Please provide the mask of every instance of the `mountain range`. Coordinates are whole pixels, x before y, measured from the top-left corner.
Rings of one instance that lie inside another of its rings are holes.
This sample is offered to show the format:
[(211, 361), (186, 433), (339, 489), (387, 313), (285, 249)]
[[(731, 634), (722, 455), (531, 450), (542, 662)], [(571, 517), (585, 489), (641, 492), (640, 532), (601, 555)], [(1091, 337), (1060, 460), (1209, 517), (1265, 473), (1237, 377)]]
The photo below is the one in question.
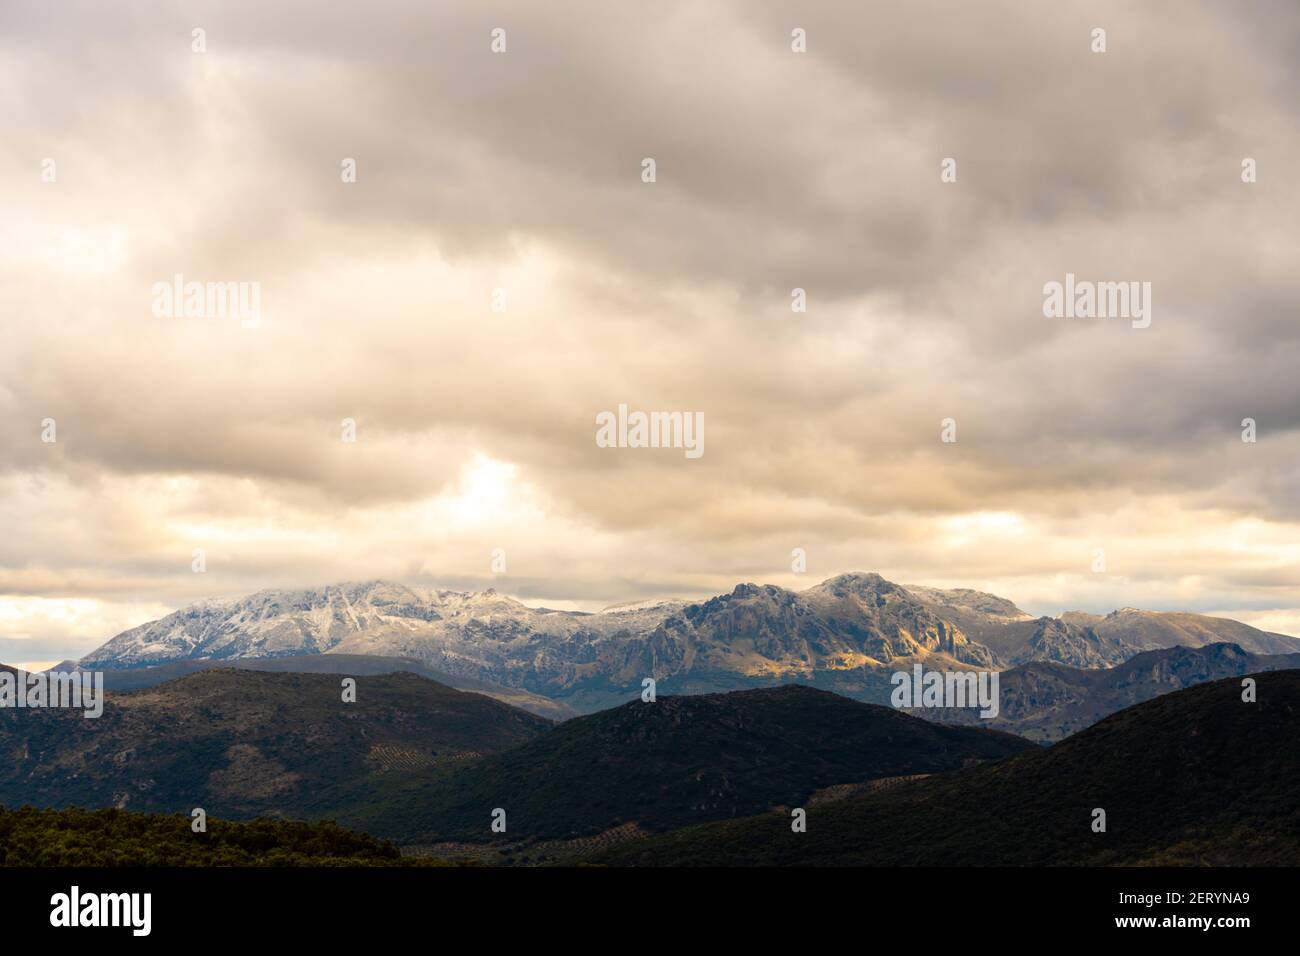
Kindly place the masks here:
[(655, 678), (664, 693), (706, 693), (800, 681), (870, 702), (888, 702), (890, 673), (921, 661), (930, 669), (1003, 669), (1038, 661), (1091, 669), (1116, 665), (1148, 649), (1230, 642), (1253, 654), (1300, 653), (1299, 639), (1265, 632), (1231, 620), (1188, 614), (1124, 609), (1102, 617), (1070, 611), (1057, 618), (1034, 618), (1004, 598), (968, 589), (945, 590), (897, 585), (875, 574), (842, 574), (802, 591), (748, 584), (700, 602), (667, 601), (617, 606), (593, 613), (530, 607), (490, 589), (481, 593), (423, 589), (382, 581), (298, 591), (264, 591), (240, 600), (205, 601), (119, 634), (76, 664), (82, 668), (112, 671), (199, 661), (230, 662), (269, 658), (338, 656), (406, 658), (452, 682), (477, 682), (490, 692), (508, 690), (559, 702), (577, 712), (589, 712), (620, 704), (639, 693), (644, 678)]

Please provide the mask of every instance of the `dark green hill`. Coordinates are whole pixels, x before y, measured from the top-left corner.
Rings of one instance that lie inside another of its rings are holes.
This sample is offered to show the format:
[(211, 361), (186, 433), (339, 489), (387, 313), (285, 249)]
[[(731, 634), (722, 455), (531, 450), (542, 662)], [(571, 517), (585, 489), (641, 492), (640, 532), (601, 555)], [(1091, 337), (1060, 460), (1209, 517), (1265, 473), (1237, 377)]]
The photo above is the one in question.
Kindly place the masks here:
[(108, 694), (102, 717), (86, 720), (78, 710), (0, 708), (0, 805), (118, 807), (159, 812), (184, 812), (200, 806), (211, 815), (237, 818), (261, 815), (333, 818), (348, 807), (337, 804), (337, 788), (353, 783), (363, 793), (378, 788), (385, 777), (459, 766), (480, 756), (527, 742), (548, 730), (551, 722), (478, 694), (461, 692), (409, 673), (358, 677), (356, 703), (342, 703), (339, 675), (207, 670), (143, 690)]
[(330, 823), (305, 823), (265, 820), (240, 823), (209, 819), (207, 833), (192, 833), (190, 819), (117, 810), (41, 809), (26, 807), (13, 811), (0, 808), (0, 867), (202, 866), (388, 866), (436, 864), (440, 861), (415, 861), (402, 858), (394, 846), (365, 835), (350, 832)]
[[(489, 818), (494, 807), (507, 810), (507, 839), (584, 837), (631, 821), (652, 830), (748, 815), (804, 798), (819, 788), (886, 777), (953, 770), (970, 761), (997, 759), (1038, 747), (1012, 735), (991, 731), (938, 726), (881, 706), (864, 704), (805, 686), (787, 687), (696, 696), (660, 697), (655, 703), (636, 702), (566, 722), (532, 742), (466, 766), (449, 778), (391, 781), (395, 788), (363, 808), (363, 816), (346, 818), (346, 823), (410, 842), (490, 839)], [(427, 822), (423, 833), (400, 829), (416, 818)]]
[[(1164, 695), (1120, 712), (1048, 749), (1024, 754), (1010, 760), (912, 782), (872, 795), (808, 807), (807, 833), (792, 833), (786, 813), (691, 828), (618, 847), (596, 857), (596, 862), (636, 865), (1298, 865), (1300, 856), (1300, 670), (1257, 673), (1258, 703), (1243, 703), (1239, 676)], [(1107, 811), (1107, 833), (1091, 831), (1092, 810), (1099, 807)]]

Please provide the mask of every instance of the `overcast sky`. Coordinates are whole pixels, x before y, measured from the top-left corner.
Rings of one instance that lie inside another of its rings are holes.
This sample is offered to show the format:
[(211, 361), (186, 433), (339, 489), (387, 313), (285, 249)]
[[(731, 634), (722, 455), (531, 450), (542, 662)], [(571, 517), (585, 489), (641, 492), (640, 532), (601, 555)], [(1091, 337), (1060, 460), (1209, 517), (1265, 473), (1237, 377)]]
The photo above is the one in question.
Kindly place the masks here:
[[(555, 2), (3, 2), (0, 15), (0, 661), (44, 661), (82, 654), (120, 630), (201, 598), (380, 577), (436, 587), (495, 588), (532, 603), (589, 608), (657, 596), (704, 596), (749, 580), (802, 588), (844, 570), (875, 570), (898, 582), (991, 589), (1035, 613), (1138, 607), (1210, 611), (1300, 635), (1300, 73), (1300, 6), (1292, 2)], [(1152, 283), (1152, 322), (1043, 316), (1043, 285), (1066, 277)], [(619, 407), (704, 413), (705, 451), (597, 447), (595, 415)], [(155, 316), (152, 287), (180, 272), (187, 280), (259, 283), (262, 319)], [(807, 573), (791, 571), (791, 549), (806, 549)], [(806, 30), (807, 53), (791, 52), (793, 29)], [(806, 289), (807, 312), (791, 311), (793, 288)], [(1258, 441), (1240, 440), (1245, 417), (1257, 420)], [(1258, 182), (1242, 183), (1243, 159), (1255, 159)], [(946, 157), (956, 159), (957, 182), (940, 182)], [(957, 442), (940, 441), (943, 419), (955, 419)], [(341, 441), (343, 418), (356, 421), (356, 442)]]

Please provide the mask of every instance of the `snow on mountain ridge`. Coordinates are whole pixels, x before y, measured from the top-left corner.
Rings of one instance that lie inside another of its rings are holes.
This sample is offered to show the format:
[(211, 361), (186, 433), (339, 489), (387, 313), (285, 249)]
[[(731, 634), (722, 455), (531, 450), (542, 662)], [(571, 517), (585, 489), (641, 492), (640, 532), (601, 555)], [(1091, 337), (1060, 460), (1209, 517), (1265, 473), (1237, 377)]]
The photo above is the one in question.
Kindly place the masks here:
[(589, 694), (592, 702), (618, 700), (647, 676), (705, 688), (748, 686), (790, 679), (810, 680), (841, 692), (879, 696), (888, 689), (888, 671), (920, 661), (939, 669), (958, 667), (1000, 668), (1034, 659), (1090, 667), (1113, 666), (1147, 647), (1200, 644), (1230, 638), (1251, 652), (1285, 652), (1300, 643), (1267, 635), (1239, 622), (1172, 613), (1131, 612), (1083, 621), (1031, 617), (1009, 601), (981, 591), (902, 587), (876, 574), (850, 572), (798, 591), (772, 585), (737, 584), (732, 591), (695, 602), (667, 601), (615, 605), (595, 613), (530, 606), (495, 591), (471, 592), (419, 588), (383, 581), (356, 582), (295, 591), (262, 591), (241, 599), (201, 602), (118, 635), (79, 662), (83, 668), (125, 669), (190, 659), (219, 660), (331, 653), (412, 658), (445, 673), (555, 697)]
[(80, 661), (83, 666), (132, 667), (190, 657), (235, 658), (260, 656), (327, 653), (358, 635), (379, 631), (391, 637), (393, 631), (475, 632), (491, 626), (503, 636), (520, 631), (537, 631), (553, 636), (567, 636), (580, 627), (581, 614), (530, 607), (490, 589), (479, 593), (416, 588), (384, 581), (369, 581), (290, 591), (263, 590), (243, 598), (205, 600), (119, 634)]

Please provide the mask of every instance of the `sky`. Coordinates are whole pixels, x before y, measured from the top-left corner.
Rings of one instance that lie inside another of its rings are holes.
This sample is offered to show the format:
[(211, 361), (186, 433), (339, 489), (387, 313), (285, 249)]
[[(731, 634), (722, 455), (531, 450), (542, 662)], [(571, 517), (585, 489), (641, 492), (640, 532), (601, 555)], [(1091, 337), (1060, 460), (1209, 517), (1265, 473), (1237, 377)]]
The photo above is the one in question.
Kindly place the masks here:
[[(47, 662), (84, 654), (119, 631), (200, 599), (381, 577), (429, 587), (499, 590), (532, 604), (584, 608), (659, 597), (706, 597), (747, 581), (802, 588), (846, 570), (876, 571), (897, 582), (993, 590), (1034, 613), (1137, 607), (1214, 613), (1300, 635), (1300, 183), (1300, 7), (1291, 2), (659, 2), (158, 2), (5, 0), (0, 22), (0, 661)], [(596, 417), (619, 408), (703, 414), (705, 452), (598, 445)], [(1044, 285), (1078, 279), (1150, 283), (1151, 321), (1044, 315)], [(257, 316), (167, 311), (157, 287), (182, 279), (257, 288)]]

